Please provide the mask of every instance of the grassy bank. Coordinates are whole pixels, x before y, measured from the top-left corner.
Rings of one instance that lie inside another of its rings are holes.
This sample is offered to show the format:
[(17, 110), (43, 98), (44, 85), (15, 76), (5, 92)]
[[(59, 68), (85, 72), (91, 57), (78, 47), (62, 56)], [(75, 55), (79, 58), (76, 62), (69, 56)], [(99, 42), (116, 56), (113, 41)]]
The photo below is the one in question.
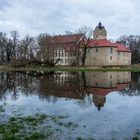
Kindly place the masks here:
[(10, 117), (7, 123), (0, 123), (0, 138), (3, 140), (43, 140), (52, 139), (56, 139), (60, 137), (61, 133), (63, 133), (63, 129), (66, 129), (71, 132), (73, 130), (77, 128), (79, 126), (75, 123), (70, 121), (69, 122), (65, 122), (65, 118), (67, 118), (67, 116), (56, 116), (44, 114), (34, 114), (36, 115), (24, 116), (18, 116)]
[[(86, 128), (85, 126), (81, 126), (77, 123), (73, 121), (71, 121), (68, 115), (51, 115), (42, 113), (38, 113), (30, 115), (26, 115), (22, 113), (21, 107), (18, 108), (20, 108), (20, 112), (19, 114), (19, 109), (15, 110), (12, 116), (7, 115), (7, 110), (6, 112), (7, 106), (7, 104), (2, 104), (4, 105), (0, 105), (0, 135), (0, 140), (50, 140), (61, 139), (62, 136), (64, 140), (65, 139), (85, 140), (95, 140), (90, 136), (86, 136), (83, 138), (78, 135), (71, 135), (76, 131), (82, 127), (83, 129), (87, 129)], [(1, 120), (3, 117), (4, 119), (4, 121)]]
[(24, 67), (16, 68), (9, 66), (5, 65), (5, 67), (3, 64), (1, 67), (0, 65), (0, 70), (3, 71), (27, 71), (42, 72), (58, 71), (104, 71), (102, 72), (111, 71), (127, 71), (136, 72), (140, 72), (140, 65), (135, 66), (131, 65), (133, 66), (119, 67), (69, 67), (63, 66), (47, 67), (41, 67), (37, 66), (31, 67)]

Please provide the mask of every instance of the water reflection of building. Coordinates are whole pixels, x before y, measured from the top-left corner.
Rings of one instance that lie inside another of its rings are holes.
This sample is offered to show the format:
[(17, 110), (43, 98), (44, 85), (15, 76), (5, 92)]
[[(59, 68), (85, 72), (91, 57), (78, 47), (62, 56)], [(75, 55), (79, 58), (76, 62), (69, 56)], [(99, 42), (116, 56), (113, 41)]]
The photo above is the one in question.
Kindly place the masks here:
[(0, 99), (1, 101), (4, 97), (6, 100), (6, 95), (10, 92), (12, 99), (16, 100), (19, 94), (19, 92), (27, 96), (33, 95), (37, 95), (40, 99), (45, 99), (49, 102), (54, 102), (61, 98), (63, 98), (67, 100), (72, 99), (79, 105), (83, 106), (84, 104), (88, 104), (90, 105), (94, 103), (95, 106), (100, 110), (104, 105), (106, 101), (106, 96), (110, 93), (114, 91), (121, 91), (120, 94), (124, 95), (128, 95), (132, 96), (132, 94), (136, 95), (140, 95), (139, 89), (140, 86), (135, 84), (129, 84), (130, 81), (131, 83), (131, 73), (129, 72), (84, 72), (80, 73), (76, 72), (74, 73), (60, 72), (43, 75), (37, 75), (35, 76), (31, 74), (19, 73), (9, 72), (11, 73), (0, 73)]
[(79, 87), (79, 82), (77, 77), (78, 77), (77, 73), (58, 72), (53, 75), (43, 76), (42, 75), (42, 79), (40, 79), (40, 87), (39, 85), (41, 93), (43, 93), (43, 95), (49, 96), (53, 96), (59, 98), (76, 99), (83, 99), (80, 94), (78, 89)]
[(131, 73), (129, 72), (93, 72), (79, 73), (75, 73), (59, 72), (61, 73), (57, 73), (52, 76), (44, 76), (42, 80), (40, 80), (40, 86), (39, 86), (42, 93), (47, 96), (51, 96), (51, 95), (57, 98), (77, 99), (85, 101), (84, 100), (85, 96), (88, 95), (88, 96), (91, 95), (92, 99), (91, 98), (92, 101), (99, 110), (103, 107), (106, 101), (106, 95), (113, 91), (118, 91), (122, 90), (126, 87), (127, 87), (129, 82), (131, 82)]
[(87, 86), (97, 87), (106, 88), (117, 87), (118, 84), (127, 83), (129, 83), (131, 80), (131, 73), (129, 72), (98, 72), (92, 73), (94, 72), (88, 72), (90, 73), (85, 73), (86, 80)]
[(88, 90), (88, 93), (93, 94), (93, 101), (95, 105), (98, 109), (99, 110), (103, 107), (106, 101), (106, 95), (113, 91), (120, 91), (124, 89), (128, 86), (131, 81), (131, 72), (98, 72), (94, 73), (92, 72), (88, 72), (90, 73), (85, 73), (85, 76), (86, 86)]

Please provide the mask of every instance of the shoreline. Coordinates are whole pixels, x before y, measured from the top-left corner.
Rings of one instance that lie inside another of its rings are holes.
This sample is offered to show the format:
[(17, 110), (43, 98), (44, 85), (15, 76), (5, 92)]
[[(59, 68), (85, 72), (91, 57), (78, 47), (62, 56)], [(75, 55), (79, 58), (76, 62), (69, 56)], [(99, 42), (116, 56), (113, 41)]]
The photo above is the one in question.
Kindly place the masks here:
[(97, 71), (95, 72), (99, 71), (103, 72), (110, 71), (125, 71), (136, 72), (140, 72), (140, 65), (123, 66), (119, 67), (113, 67), (115, 66), (107, 67), (98, 67), (100, 66), (96, 67), (98, 66), (92, 67), (85, 67), (87, 66), (83, 67), (79, 66), (80, 67), (67, 66), (63, 66), (47, 67), (43, 67), (45, 66), (39, 67), (41, 66), (25, 67), (16, 68), (6, 65), (1, 65), (0, 67), (0, 71), (12, 71), (19, 72), (17, 71), (23, 72), (28, 71), (32, 72), (30, 71), (35, 72), (39, 72), (43, 71), (44, 72), (59, 71), (68, 71), (72, 72), (83, 71)]

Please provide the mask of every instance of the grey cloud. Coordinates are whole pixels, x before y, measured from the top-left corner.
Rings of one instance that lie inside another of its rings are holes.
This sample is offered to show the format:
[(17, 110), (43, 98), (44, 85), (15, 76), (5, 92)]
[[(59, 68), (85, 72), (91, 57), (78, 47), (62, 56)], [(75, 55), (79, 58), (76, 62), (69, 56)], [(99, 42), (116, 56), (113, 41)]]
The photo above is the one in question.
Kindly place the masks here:
[(5, 7), (10, 6), (8, 0), (0, 0), (0, 12), (2, 9), (3, 11)]
[(0, 9), (3, 8), (0, 12), (0, 28), (2, 31), (17, 30), (23, 35), (27, 33), (34, 35), (38, 34), (41, 32), (55, 33), (59, 34), (63, 33), (67, 30), (73, 31), (79, 28), (83, 25), (90, 26), (94, 29), (98, 22), (102, 21), (108, 31), (109, 38), (116, 38), (124, 34), (138, 34), (140, 31), (139, 27), (140, 21), (138, 20), (140, 17), (139, 7), (140, 3), (139, 0), (105, 0), (107, 1), (99, 0), (61, 0), (27, 0), (29, 1), (23, 0), (24, 1), (16, 0), (9, 1), (7, 0), (0, 0)]

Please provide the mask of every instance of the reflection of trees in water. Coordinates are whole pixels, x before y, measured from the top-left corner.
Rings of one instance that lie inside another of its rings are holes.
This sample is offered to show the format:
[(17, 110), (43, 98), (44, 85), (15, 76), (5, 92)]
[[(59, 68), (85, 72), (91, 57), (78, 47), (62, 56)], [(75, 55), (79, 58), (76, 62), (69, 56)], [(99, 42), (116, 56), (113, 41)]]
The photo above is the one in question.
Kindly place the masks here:
[(53, 102), (54, 103), (59, 99), (67, 100), (78, 99), (82, 99), (82, 97), (80, 93), (79, 92), (79, 81), (77, 73), (70, 73), (70, 75), (69, 76), (62, 73), (62, 76), (60, 73), (56, 73), (53, 75), (45, 75), (40, 77), (40, 81), (39, 88), (40, 94), (39, 96), (41, 99), (45, 99), (49, 102)]
[(29, 95), (34, 94), (37, 86), (36, 82), (37, 82), (36, 78), (29, 77), (28, 75), (20, 73), (11, 72), (5, 73), (6, 72), (1, 72), (0, 75), (0, 99), (3, 100), (1, 99), (6, 99), (6, 97), (10, 95), (12, 100), (16, 100), (18, 98), (19, 94), (19, 92), (23, 93), (25, 95)]
[[(10, 72), (6, 73), (1, 71), (0, 76), (0, 99), (6, 99), (7, 96), (11, 98), (12, 100), (16, 100), (20, 95), (21, 94), (25, 96), (35, 95), (39, 97), (41, 100), (45, 100), (48, 102), (54, 103), (58, 101), (58, 99), (67, 100), (71, 100), (76, 104), (83, 108), (85, 108), (94, 104), (99, 109), (104, 106), (104, 105), (106, 101), (106, 96), (104, 95), (99, 95), (97, 91), (96, 92), (96, 87), (93, 87), (88, 85), (86, 80), (88, 80), (84, 72), (80, 73), (75, 73), (69, 74), (69, 77), (62, 77), (63, 74), (50, 74), (50, 73), (43, 75), (36, 75), (36, 76), (29, 73), (18, 73)], [(122, 95), (127, 95), (132, 96), (140, 95), (140, 85), (138, 82), (139, 79), (138, 76), (133, 78), (133, 83), (119, 93)]]
[(78, 73), (73, 73), (73, 75), (75, 75), (71, 80), (70, 76), (65, 82), (56, 82), (56, 79), (54, 79), (54, 75), (47, 74), (45, 75), (40, 75), (34, 76), (29, 74), (21, 73), (10, 72), (6, 73), (7, 72), (1, 72), (0, 75), (0, 100), (5, 99), (10, 96), (11, 99), (14, 100), (18, 99), (18, 98), (20, 95), (21, 94), (25, 96), (36, 95), (42, 100), (46, 100), (48, 102), (55, 103), (59, 99), (69, 100), (73, 100), (74, 98), (74, 103), (76, 100), (76, 104), (77, 104), (82, 107), (90, 106), (92, 101), (87, 93), (89, 91), (85, 90), (83, 93), (80, 89), (79, 83), (82, 81), (79, 81), (79, 77)]
[(82, 72), (80, 76), (81, 78), (79, 85), (80, 87), (80, 92), (83, 96), (83, 100), (76, 101), (76, 105), (77, 104), (83, 108), (90, 107), (88, 106), (95, 105), (98, 109), (98, 110), (102, 109), (100, 108), (103, 107), (106, 101), (106, 97), (103, 95), (99, 95), (101, 94), (96, 93), (95, 87), (90, 86), (87, 84), (87, 80), (88, 80), (85, 74), (85, 72)]
[[(48, 101), (49, 102), (56, 102), (58, 98), (65, 97), (63, 98), (67, 97), (67, 92), (71, 99), (72, 98), (77, 98), (78, 95), (74, 94), (77, 95), (73, 97), (73, 93), (77, 90), (77, 81), (73, 82), (73, 80), (66, 81), (65, 84), (61, 83), (56, 83), (56, 82), (53, 75), (47, 74), (43, 76), (41, 75), (34, 76), (30, 76), (30, 74), (21, 73), (7, 72), (9, 73), (3, 72), (1, 72), (0, 75), (0, 99), (6, 99), (7, 95), (11, 97), (11, 99), (16, 100), (20, 94), (25, 95), (23, 96), (36, 95), (41, 99), (44, 100), (44, 99)], [(70, 96), (69, 94), (70, 92)]]
[(132, 75), (132, 82), (133, 83), (129, 84), (128, 88), (123, 89), (125, 90), (119, 91), (120, 95), (127, 96), (140, 96), (140, 73), (134, 73), (130, 74)]
[(81, 95), (83, 99), (81, 100), (77, 100), (75, 103), (81, 107), (84, 108), (91, 106), (93, 103), (92, 99), (90, 95), (90, 91), (88, 89), (86, 79), (85, 72), (81, 72), (81, 81), (79, 83), (80, 88), (81, 86), (81, 90), (79, 92)]
[[(95, 101), (93, 97), (94, 95), (93, 94), (87, 86), (86, 80), (85, 73), (82, 73), (82, 75), (77, 74), (79, 73), (72, 74), (75, 75), (71, 80), (70, 75), (68, 79), (67, 78), (63, 78), (67, 80), (61, 82), (60, 78), (60, 74), (55, 80), (55, 76), (50, 74), (46, 75), (34, 76), (29, 76), (28, 74), (20, 73), (15, 73), (11, 72), (9, 73), (1, 73), (0, 76), (1, 91), (0, 96), (1, 94), (1, 100), (2, 98), (6, 99), (6, 96), (9, 95), (11, 96), (11, 99), (16, 100), (20, 94), (27, 96), (32, 95), (37, 95), (41, 100), (45, 100), (48, 102), (54, 103), (57, 102), (58, 99), (71, 100), (81, 107), (84, 108), (93, 105), (93, 100), (98, 108), (98, 104), (100, 104), (101, 97), (98, 101), (98, 96), (96, 96), (96, 100)], [(57, 81), (59, 78), (60, 82)], [(92, 97), (91, 95), (92, 93)]]
[(77, 105), (84, 109), (92, 105), (93, 105), (93, 101), (91, 96), (87, 94), (83, 99), (84, 100), (78, 100), (74, 101)]
[(2, 72), (0, 75), (0, 99), (6, 99), (6, 97), (9, 93), (10, 92), (12, 96), (11, 95), (12, 99), (16, 99), (17, 98), (16, 91), (16, 82), (15, 84), (16, 79), (16, 75), (12, 73), (6, 73)]
[(132, 84), (128, 86), (128, 88), (123, 89), (125, 90), (119, 91), (120, 95), (127, 96), (140, 96), (140, 84), (132, 83)]
[(41, 100), (45, 100), (49, 103), (56, 103), (58, 99), (58, 97), (53, 96), (49, 94), (46, 92), (39, 91), (41, 92), (38, 94), (38, 96)]

